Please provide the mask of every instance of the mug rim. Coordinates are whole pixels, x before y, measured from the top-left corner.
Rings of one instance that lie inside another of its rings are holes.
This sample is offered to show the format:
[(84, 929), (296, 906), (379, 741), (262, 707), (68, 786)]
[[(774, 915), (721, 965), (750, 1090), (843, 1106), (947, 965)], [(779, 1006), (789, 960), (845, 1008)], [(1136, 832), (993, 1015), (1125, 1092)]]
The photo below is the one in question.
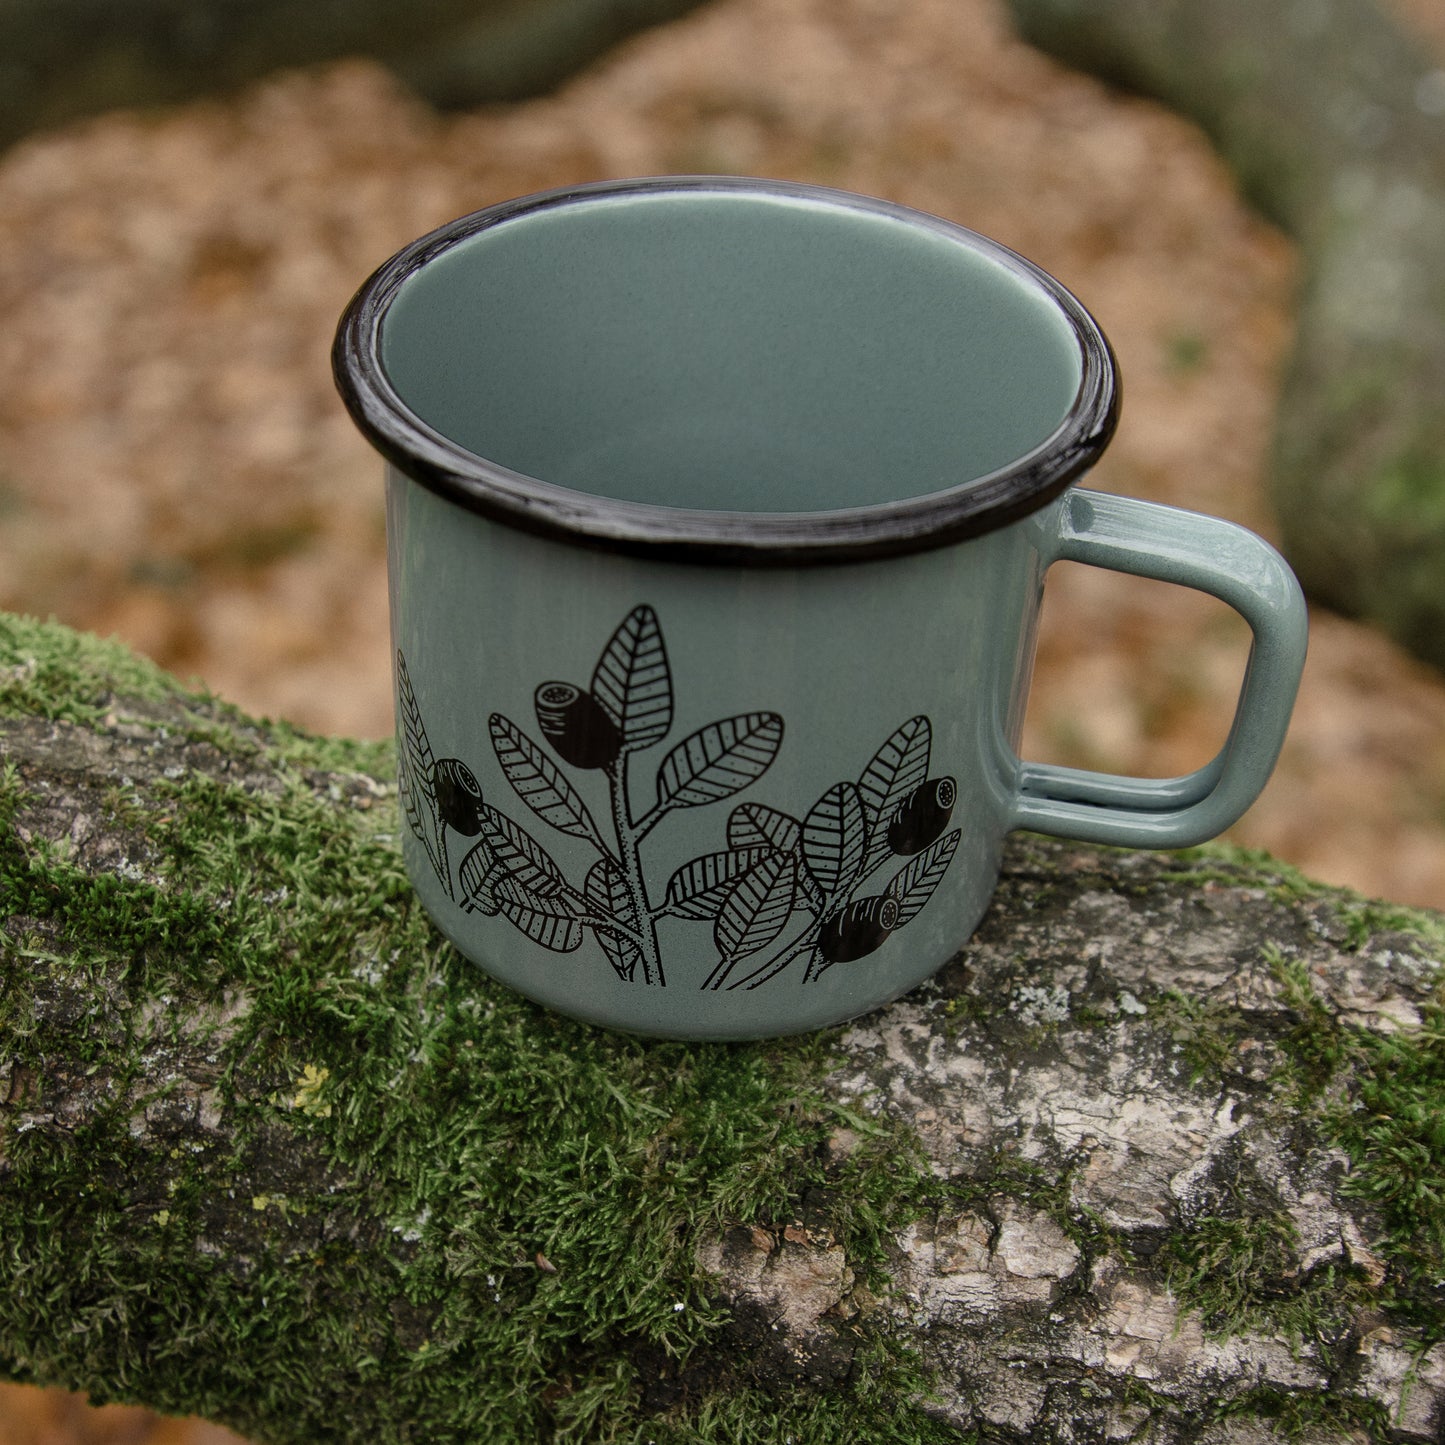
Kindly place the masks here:
[[(1113, 351), (1097, 322), (1071, 292), (1041, 268), (1005, 246), (956, 223), (891, 201), (813, 184), (751, 177), (696, 175), (601, 181), (549, 189), (483, 208), (439, 227), (398, 251), (363, 283), (341, 317), (331, 354), (336, 385), (353, 420), (371, 445), (406, 476), (471, 512), (530, 533), (604, 550), (673, 561), (751, 565), (799, 565), (860, 560), (930, 549), (975, 537), (1015, 522), (1051, 501), (1094, 464), (1114, 433), (1119, 411), (1119, 383)], [(1000, 468), (944, 489), (875, 504), (797, 512), (703, 510), (613, 499), (515, 471), (464, 448), (421, 419), (399, 396), (381, 362), (381, 326), (402, 285), (438, 256), (492, 227), (528, 214), (605, 197), (708, 193), (755, 195), (863, 211), (933, 232), (998, 264), (1038, 292), (1062, 314), (1079, 348), (1081, 380), (1060, 424), (1039, 445)]]

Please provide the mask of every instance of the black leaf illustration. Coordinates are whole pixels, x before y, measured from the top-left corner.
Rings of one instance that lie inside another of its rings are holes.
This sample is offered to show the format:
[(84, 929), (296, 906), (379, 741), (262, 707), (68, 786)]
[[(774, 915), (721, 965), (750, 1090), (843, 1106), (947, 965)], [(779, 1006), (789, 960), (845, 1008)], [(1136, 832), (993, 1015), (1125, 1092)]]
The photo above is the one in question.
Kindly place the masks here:
[(682, 741), (662, 760), (657, 779), (659, 805), (697, 806), (720, 800), (746, 787), (764, 773), (775, 758), (783, 733), (783, 720), (773, 713), (748, 713), (707, 725)]
[(570, 784), (540, 748), (506, 717), (493, 713), (490, 719), (490, 731), (494, 749), (501, 768), (516, 792), (535, 814), (563, 833), (601, 845), (597, 828), (585, 805)]
[(674, 873), (667, 886), (666, 900), (669, 910), (681, 916), (698, 920), (715, 918), (737, 879), (774, 851), (770, 846), (764, 845), (732, 849), (699, 857), (686, 864)]
[(801, 838), (801, 825), (794, 817), (764, 805), (755, 803), (744, 803), (734, 809), (728, 820), (727, 837), (731, 848), (746, 848), (760, 846), (771, 846), (783, 852), (791, 852), (799, 845)]
[(780, 933), (793, 909), (796, 862), (792, 855), (772, 852), (740, 878), (726, 899), (716, 921), (713, 935), (719, 952), (726, 959), (737, 960), (761, 950)]
[(825, 895), (830, 899), (848, 891), (859, 876), (868, 836), (863, 800), (858, 787), (850, 782), (842, 782), (828, 790), (807, 815), (802, 828), (802, 849), (807, 865)]
[(866, 876), (889, 850), (885, 827), (908, 795), (927, 779), (931, 749), (931, 726), (927, 716), (917, 715), (901, 725), (882, 745), (864, 770), (858, 784), (867, 815), (868, 845), (862, 873)]
[(434, 759), (402, 651), (397, 651), (397, 683), (399, 710), (403, 736), (398, 769), (399, 801), (411, 831), (423, 845), (436, 874), (450, 896), (455, 897), (445, 834), (434, 790)]
[(493, 888), (497, 881), (506, 875), (506, 870), (498, 860), (489, 843), (484, 838), (475, 845), (463, 859), (459, 869), (459, 877), (464, 897), (463, 906), (469, 911), (479, 911), (487, 915), (495, 915), (500, 908)]
[(939, 839), (898, 871), (887, 885), (886, 894), (898, 901), (899, 913), (895, 928), (902, 928), (926, 905), (949, 865), (961, 838), (961, 830), (954, 830)]
[(560, 893), (566, 883), (561, 871), (544, 849), (522, 829), (492, 806), (482, 805), (482, 834), (508, 878), (528, 894), (541, 898), (550, 898)]
[(435, 824), (435, 806), (430, 789), (434, 760), (420, 711), (414, 694), (403, 654), (397, 651), (398, 710), (402, 726), (403, 743), (399, 760), (400, 790), (404, 813), (414, 834), (431, 850), (431, 833)]
[(809, 955), (803, 976), (803, 983), (814, 981), (829, 965), (823, 954), (821, 948), (815, 945)]
[[(612, 917), (621, 925), (636, 931), (638, 921), (632, 896), (622, 872), (612, 860), (604, 857), (594, 864), (585, 881), (584, 892), (587, 901), (599, 915)], [(642, 957), (640, 949), (629, 939), (602, 929), (596, 929), (597, 937), (614, 970), (626, 981), (631, 980)]]
[(579, 947), (583, 939), (583, 928), (575, 917), (570, 903), (560, 894), (545, 898), (520, 885), (514, 877), (505, 876), (498, 879), (494, 886), (494, 895), (501, 913), (516, 927), (535, 943), (554, 952), (571, 952)]
[(797, 876), (800, 904), (808, 909), (816, 915), (821, 915), (827, 904), (827, 897), (807, 866), (799, 867)]
[(623, 748), (628, 752), (648, 746), (662, 738), (671, 727), (673, 706), (671, 682), (665, 647), (653, 608), (643, 605), (629, 613), (607, 644), (593, 675), (590, 692), (622, 734)]
[[(710, 722), (670, 749), (657, 771), (657, 803), (640, 817), (633, 810), (629, 754), (659, 742), (671, 727), (674, 705), (667, 655), (654, 611), (642, 604), (631, 611), (607, 641), (587, 691), (571, 683), (543, 682), (533, 695), (541, 742), (499, 712), (489, 715), (490, 739), (501, 773), (532, 813), (563, 834), (585, 841), (600, 854), (578, 891), (543, 845), (485, 798), (478, 774), (460, 756), (435, 759), (403, 654), (397, 653), (400, 794), (404, 816), (449, 894), (464, 912), (501, 916), (539, 946), (563, 954), (577, 949), (592, 931), (620, 981), (666, 985), (657, 924), (662, 915), (711, 923), (719, 956), (702, 989), (756, 989), (806, 960), (803, 983), (871, 954), (929, 903), (961, 843), (958, 829), (941, 837), (957, 806), (956, 780), (930, 776), (931, 724), (922, 714), (909, 719), (884, 742), (855, 783), (843, 781), (828, 789), (802, 819), (761, 802), (734, 806), (726, 824), (727, 848), (693, 858), (671, 873), (662, 905), (654, 903), (641, 846), (668, 811), (727, 799), (766, 774), (783, 744), (784, 718), (773, 712), (748, 712)], [(615, 848), (608, 842), (568, 774), (569, 768), (604, 771)], [(882, 891), (859, 898), (860, 885), (889, 851), (907, 860)], [(452, 876), (447, 847), (458, 836), (475, 839)], [(811, 916), (789, 942), (778, 941), (797, 910)]]

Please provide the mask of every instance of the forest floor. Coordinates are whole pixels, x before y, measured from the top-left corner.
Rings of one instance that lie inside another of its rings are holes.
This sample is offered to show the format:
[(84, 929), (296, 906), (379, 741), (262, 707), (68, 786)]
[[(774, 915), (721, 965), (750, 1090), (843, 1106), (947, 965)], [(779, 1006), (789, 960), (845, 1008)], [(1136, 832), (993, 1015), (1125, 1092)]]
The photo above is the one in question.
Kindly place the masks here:
[[(1289, 242), (1250, 212), (1201, 133), (1174, 115), (1062, 68), (1014, 39), (997, 0), (717, 0), (687, 18), (636, 38), (549, 98), (439, 117), (364, 60), (278, 76), (233, 97), (149, 114), (112, 114), (27, 141), (0, 157), (0, 605), (114, 635), (246, 708), (321, 730), (379, 737), (392, 728), (380, 464), (353, 429), (331, 387), (328, 353), (336, 318), (359, 282), (397, 247), (452, 217), (527, 191), (602, 177), (704, 171), (791, 177), (888, 197), (953, 219), (1011, 245), (1060, 277), (1100, 319), (1120, 358), (1126, 402), (1119, 434), (1089, 485), (1211, 512), (1273, 535), (1264, 477), (1278, 374), (1290, 343), (1297, 260)], [(1304, 686), (1285, 753), (1265, 796), (1229, 836), (1371, 895), (1445, 908), (1445, 677), (1411, 661), (1374, 632), (1317, 610)], [(1051, 574), (1024, 753), (1040, 759), (1133, 773), (1174, 774), (1204, 763), (1225, 738), (1242, 674), (1248, 633), (1220, 604), (1178, 589), (1064, 565)], [(0, 1396), (0, 1445), (219, 1445), (226, 1432), (116, 1407), (83, 1413), (66, 1397), (9, 1387)], [(1432, 0), (1398, 2), (1445, 56), (1445, 15)]]

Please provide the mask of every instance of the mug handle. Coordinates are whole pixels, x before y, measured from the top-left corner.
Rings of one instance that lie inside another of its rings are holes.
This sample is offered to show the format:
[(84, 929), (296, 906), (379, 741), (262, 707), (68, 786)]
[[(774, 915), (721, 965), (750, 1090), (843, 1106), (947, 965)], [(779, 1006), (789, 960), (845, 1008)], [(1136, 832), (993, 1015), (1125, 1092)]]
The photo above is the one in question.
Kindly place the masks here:
[(1262, 791), (1279, 755), (1300, 681), (1307, 645), (1307, 610), (1298, 582), (1278, 552), (1250, 531), (1223, 520), (1164, 505), (1076, 488), (1067, 493), (1057, 511), (1058, 527), (1051, 549), (1046, 540), (1043, 561), (1073, 560), (1127, 574), (1193, 587), (1219, 598), (1242, 615), (1252, 628), (1253, 642), (1233, 723), (1225, 745), (1210, 763), (1193, 773), (1169, 779), (1147, 779), (1020, 761), (1011, 827), (1082, 841), (1129, 847), (1170, 848), (1191, 846), (1218, 835), (1242, 815)]

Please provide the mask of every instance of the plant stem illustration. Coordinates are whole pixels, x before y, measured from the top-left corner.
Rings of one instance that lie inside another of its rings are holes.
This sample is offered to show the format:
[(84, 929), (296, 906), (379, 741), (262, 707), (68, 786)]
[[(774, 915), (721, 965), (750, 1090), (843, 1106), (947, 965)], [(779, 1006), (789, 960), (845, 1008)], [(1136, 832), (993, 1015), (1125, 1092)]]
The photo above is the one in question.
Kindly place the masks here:
[[(519, 799), (548, 826), (588, 845), (597, 855), (578, 888), (534, 837), (485, 798), (475, 773), (460, 758), (435, 759), (403, 654), (396, 655), (402, 813), (450, 899), (464, 912), (500, 916), (535, 943), (555, 953), (573, 952), (591, 931), (619, 981), (662, 987), (667, 983), (657, 924), (664, 917), (711, 922), (718, 959), (700, 986), (705, 990), (756, 989), (804, 958), (803, 984), (873, 953), (928, 902), (953, 857), (961, 834), (944, 832), (957, 798), (952, 778), (930, 776), (931, 726), (922, 714), (907, 721), (884, 742), (857, 778), (829, 787), (801, 819), (758, 802), (735, 806), (726, 826), (726, 848), (691, 859), (673, 870), (659, 900), (650, 892), (642, 845), (669, 813), (729, 799), (763, 777), (778, 755), (785, 724), (776, 712), (745, 712), (709, 723), (676, 743), (656, 767), (654, 803), (635, 815), (631, 782), (637, 755), (662, 743), (672, 728), (675, 698), (666, 649), (654, 610), (644, 605), (631, 610), (606, 642), (586, 689), (568, 681), (543, 681), (532, 697), (541, 744), (502, 712), (489, 715), (489, 732), (498, 767)], [(602, 829), (562, 767), (602, 774), (607, 789), (609, 830)], [(862, 887), (888, 859), (908, 859), (881, 888), (865, 895)], [(738, 978), (735, 971), (768, 951), (800, 914), (805, 921), (787, 942)], [(453, 872), (451, 848), (467, 848)]]

